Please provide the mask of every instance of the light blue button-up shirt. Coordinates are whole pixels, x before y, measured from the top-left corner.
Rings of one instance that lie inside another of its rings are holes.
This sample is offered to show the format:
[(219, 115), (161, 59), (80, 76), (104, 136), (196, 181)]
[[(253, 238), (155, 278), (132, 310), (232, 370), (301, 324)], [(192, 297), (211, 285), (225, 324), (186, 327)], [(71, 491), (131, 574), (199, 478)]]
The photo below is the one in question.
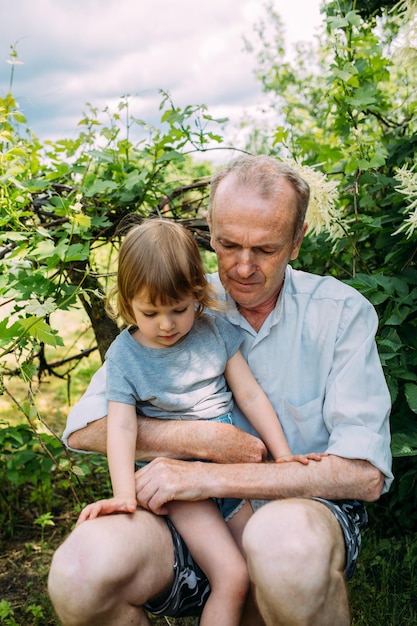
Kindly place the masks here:
[[(244, 339), (241, 349), (252, 371), (271, 401), (279, 417), (292, 453), (325, 452), (346, 458), (367, 460), (382, 471), (386, 477), (384, 491), (387, 491), (392, 480), (389, 424), (390, 398), (377, 351), (375, 337), (378, 321), (374, 308), (360, 293), (334, 278), (318, 276), (295, 270), (288, 266), (283, 287), (276, 306), (257, 333), (240, 314), (234, 302), (227, 296), (226, 314), (230, 322), (242, 330)], [(63, 438), (66, 443), (70, 434), (107, 414), (107, 402), (105, 396), (105, 365), (93, 377), (86, 392), (69, 414)], [(233, 412), (236, 425), (254, 434), (252, 427), (236, 407)], [(217, 274), (212, 274), (209, 279), (224, 292)]]
[[(375, 342), (378, 320), (373, 306), (357, 291), (334, 278), (318, 276), (295, 270), (288, 266), (283, 287), (276, 306), (257, 333), (240, 314), (234, 302), (227, 296), (226, 316), (233, 324), (241, 328), (244, 338), (241, 350), (251, 369), (275, 408), (293, 453), (325, 452), (346, 458), (368, 460), (386, 475), (385, 492), (392, 481), (389, 418), (391, 403)], [(233, 413), (236, 425), (253, 434), (253, 429), (237, 407)], [(214, 274), (209, 279), (222, 289), (218, 276)]]

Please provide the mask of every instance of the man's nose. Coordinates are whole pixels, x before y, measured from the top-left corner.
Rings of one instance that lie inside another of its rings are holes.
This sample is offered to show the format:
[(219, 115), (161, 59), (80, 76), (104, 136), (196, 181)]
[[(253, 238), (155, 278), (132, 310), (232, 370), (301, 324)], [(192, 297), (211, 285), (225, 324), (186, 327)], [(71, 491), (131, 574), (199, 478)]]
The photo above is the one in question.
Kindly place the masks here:
[(255, 269), (255, 265), (253, 260), (252, 255), (250, 250), (239, 250), (236, 266), (238, 274), (242, 277), (248, 277), (254, 273)]

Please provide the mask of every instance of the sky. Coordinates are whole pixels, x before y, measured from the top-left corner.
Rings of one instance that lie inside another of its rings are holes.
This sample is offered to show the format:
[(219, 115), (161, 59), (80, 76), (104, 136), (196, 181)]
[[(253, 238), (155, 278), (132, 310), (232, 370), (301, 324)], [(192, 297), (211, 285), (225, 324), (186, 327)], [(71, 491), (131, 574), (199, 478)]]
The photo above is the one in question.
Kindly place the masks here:
[[(9, 63), (11, 46), (16, 46), (20, 64), (14, 66), (13, 86), (12, 91), (28, 121), (29, 128), (41, 139), (71, 138), (77, 134), (77, 125), (89, 103), (100, 110), (107, 106), (113, 111), (122, 96), (128, 94), (134, 99), (134, 114), (152, 125), (159, 119), (160, 88), (168, 91), (176, 105), (205, 104), (213, 117), (228, 117), (236, 124), (244, 112), (252, 113), (262, 100), (260, 83), (254, 78), (255, 59), (244, 50), (243, 36), (253, 37), (253, 25), (264, 12), (264, 0), (0, 0), (0, 97), (8, 92), (12, 67)], [(290, 49), (296, 41), (310, 41), (323, 19), (319, 12), (320, 0), (272, 0), (285, 25), (287, 42)]]

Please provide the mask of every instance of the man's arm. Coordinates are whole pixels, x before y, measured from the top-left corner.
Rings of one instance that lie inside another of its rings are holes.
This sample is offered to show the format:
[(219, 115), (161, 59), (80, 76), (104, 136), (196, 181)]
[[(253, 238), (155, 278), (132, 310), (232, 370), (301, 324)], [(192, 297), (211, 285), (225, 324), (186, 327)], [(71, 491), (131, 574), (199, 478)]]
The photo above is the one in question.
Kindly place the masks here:
[[(219, 463), (258, 463), (266, 458), (266, 448), (260, 440), (231, 425), (201, 420), (160, 420), (153, 418), (140, 417), (138, 424), (137, 453), (136, 458), (143, 461), (149, 461), (157, 457), (167, 457), (173, 459), (197, 459)], [(68, 439), (69, 447), (81, 450), (106, 454), (107, 417), (89, 423), (87, 426), (72, 433)]]
[(367, 461), (341, 458), (330, 454), (317, 463), (310, 461), (308, 465), (297, 463), (278, 464), (274, 463), (224, 465), (196, 463), (190, 464), (167, 459), (157, 459), (152, 463), (138, 471), (136, 475), (136, 488), (139, 504), (159, 514), (165, 514), (164, 504), (172, 500), (188, 500), (193, 501), (215, 497), (219, 498), (230, 497), (267, 500), (294, 497), (320, 497), (328, 499), (356, 499), (373, 502), (379, 498), (384, 481), (384, 475)]

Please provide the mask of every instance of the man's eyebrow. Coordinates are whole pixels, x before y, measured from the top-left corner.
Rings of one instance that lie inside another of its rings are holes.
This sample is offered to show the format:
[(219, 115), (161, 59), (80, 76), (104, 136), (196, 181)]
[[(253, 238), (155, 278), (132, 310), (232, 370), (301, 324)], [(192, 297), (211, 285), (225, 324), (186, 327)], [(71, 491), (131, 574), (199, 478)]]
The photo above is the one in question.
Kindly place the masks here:
[[(282, 247), (283, 243), (273, 242), (260, 242), (260, 243), (250, 246), (253, 249), (258, 249), (263, 248), (272, 250), (276, 250)], [(238, 247), (242, 247), (242, 244), (223, 236), (213, 238), (221, 243), (231, 244)]]
[(227, 237), (223, 236), (219, 236), (214, 238), (217, 239), (219, 241), (230, 243), (234, 243), (235, 244), (236, 242), (232, 240)]

